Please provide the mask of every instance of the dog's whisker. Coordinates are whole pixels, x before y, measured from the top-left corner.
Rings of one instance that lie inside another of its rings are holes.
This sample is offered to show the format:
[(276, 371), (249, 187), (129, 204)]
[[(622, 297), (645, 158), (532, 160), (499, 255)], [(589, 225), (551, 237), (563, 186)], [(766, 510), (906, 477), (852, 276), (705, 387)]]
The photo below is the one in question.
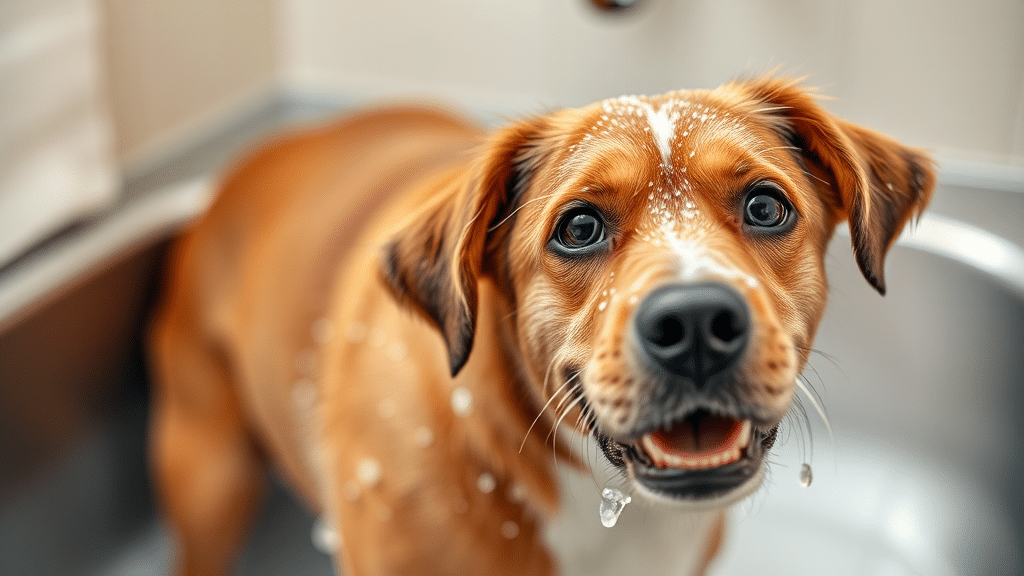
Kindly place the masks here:
[(830, 420), (822, 406), (801, 379), (798, 377), (795, 381), (796, 386), (803, 392), (814, 408), (823, 422), (826, 428), (832, 443), (835, 444), (835, 439)]
[(500, 221), (492, 226), (486, 231), (489, 233), (497, 229), (516, 214), (519, 211), (529, 204), (535, 202), (547, 199), (555, 195), (552, 193), (547, 195), (532, 199), (522, 204)]
[(542, 394), (546, 393), (549, 379), (551, 372), (552, 368), (558, 360), (557, 356), (551, 360), (544, 373), (544, 379), (541, 390)]
[(827, 181), (815, 175), (809, 171), (807, 170), (802, 170), (803, 173), (810, 178), (811, 178), (825, 185), (831, 185)]
[[(798, 374), (798, 380), (799, 378), (811, 393), (812, 391), (815, 397), (822, 407), (824, 407), (824, 399), (805, 374)], [(818, 377), (819, 382), (823, 382), (819, 375)], [(817, 374), (816, 370), (815, 372), (816, 376)]]
[[(564, 390), (562, 399), (557, 406), (555, 410), (556, 418), (548, 435), (545, 440), (552, 438), (552, 434), (556, 433), (563, 419), (571, 411), (574, 406), (582, 400), (582, 395), (577, 392), (580, 388), (580, 383), (576, 383), (571, 387)], [(565, 401), (570, 398), (574, 400), (565, 406)], [(568, 385), (572, 379), (565, 381)], [(565, 385), (561, 388), (564, 389)], [(562, 407), (564, 404), (564, 410)]]
[[(581, 395), (572, 393), (580, 386), (576, 384), (563, 392), (563, 397), (555, 411), (556, 417), (548, 434), (546, 440), (551, 438), (557, 431), (563, 420), (577, 403), (582, 399)], [(572, 398), (572, 401), (562, 407), (566, 399)]]
[[(806, 364), (806, 368), (809, 368), (813, 372), (819, 383), (823, 383), (823, 379), (821, 378), (820, 374), (814, 366), (809, 362)], [(809, 377), (805, 374), (801, 373), (801, 375), (809, 382)]]
[(540, 410), (526, 432), (524, 436), (523, 440), (519, 449), (519, 453), (521, 453), (524, 447), (530, 433), (551, 403), (570, 383), (570, 381), (566, 381), (558, 390), (556, 390)]
[(796, 346), (797, 349), (804, 352), (816, 354), (827, 360), (831, 363), (838, 369), (842, 370), (839, 359), (821, 350), (814, 348), (807, 348)]
[(777, 150), (791, 150), (799, 152), (801, 150), (797, 147), (791, 146), (776, 146), (757, 151), (754, 154), (755, 156), (763, 160), (763, 155), (769, 152)]
[(565, 411), (556, 421), (548, 437), (552, 438), (553, 454), (554, 460), (557, 466), (557, 451), (558, 431), (565, 416), (582, 400), (582, 396), (578, 396), (573, 402), (568, 405)]
[(793, 403), (793, 408), (787, 416), (787, 420), (792, 428), (793, 432), (797, 437), (800, 444), (800, 453), (801, 457), (805, 462), (809, 457), (813, 457), (814, 450), (813, 437), (813, 430), (810, 423), (809, 415), (801, 398), (795, 397)]
[(781, 106), (763, 107), (756, 108), (756, 112), (760, 113), (790, 110), (793, 108), (789, 106), (785, 106), (779, 105)]
[[(556, 407), (554, 412), (558, 413), (566, 402), (571, 396), (567, 394), (565, 394)], [(572, 382), (572, 379), (568, 380), (567, 379), (567, 383)], [(578, 388), (578, 383), (577, 386)]]
[(557, 417), (548, 434), (545, 439), (545, 442), (551, 440), (552, 452), (554, 462), (557, 467), (558, 464), (558, 449), (557, 445), (558, 439), (558, 431), (561, 420), (567, 414), (568, 410), (567, 412)]

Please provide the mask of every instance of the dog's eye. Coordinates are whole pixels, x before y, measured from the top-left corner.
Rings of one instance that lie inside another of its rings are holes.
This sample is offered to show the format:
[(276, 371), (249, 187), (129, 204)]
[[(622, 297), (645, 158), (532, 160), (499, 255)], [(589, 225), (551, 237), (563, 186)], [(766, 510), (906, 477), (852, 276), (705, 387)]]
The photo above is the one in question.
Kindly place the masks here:
[(551, 247), (567, 255), (576, 255), (586, 252), (605, 241), (605, 226), (600, 215), (593, 208), (579, 208), (571, 211), (560, 220)]
[(562, 232), (563, 243), (566, 247), (577, 248), (588, 246), (595, 243), (600, 240), (603, 233), (603, 227), (600, 222), (593, 214), (585, 213), (579, 213), (567, 219)]
[(781, 193), (775, 186), (768, 184), (759, 184), (748, 193), (744, 208), (744, 220), (746, 224), (760, 228), (777, 228), (786, 224), (790, 221), (788, 204), (783, 198)]

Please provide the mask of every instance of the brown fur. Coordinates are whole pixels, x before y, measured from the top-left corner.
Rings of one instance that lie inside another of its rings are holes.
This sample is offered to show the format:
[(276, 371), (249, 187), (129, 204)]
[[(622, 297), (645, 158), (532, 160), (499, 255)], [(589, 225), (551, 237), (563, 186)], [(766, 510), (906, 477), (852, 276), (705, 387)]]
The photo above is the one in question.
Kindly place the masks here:
[[(652, 400), (627, 329), (637, 299), (686, 271), (686, 245), (711, 264), (702, 274), (728, 283), (744, 294), (756, 326), (739, 378), (739, 393), (760, 409), (758, 426), (776, 425), (789, 408), (794, 379), (803, 366), (827, 297), (823, 253), (837, 223), (849, 219), (858, 263), (870, 283), (884, 292), (883, 257), (906, 221), (926, 205), (933, 183), (930, 160), (922, 153), (832, 117), (792, 81), (765, 79), (646, 100), (654, 107), (671, 99), (690, 102), (697, 114), (674, 125), (672, 166), (666, 168), (651, 135), (628, 115), (611, 113), (600, 104), (516, 122), (490, 135), (446, 113), (408, 107), (364, 113), (317, 131), (292, 136), (255, 154), (230, 176), (211, 211), (175, 244), (165, 297), (153, 326), (151, 344), (156, 381), (152, 444), (159, 493), (181, 548), (180, 565), (185, 574), (223, 574), (228, 568), (256, 509), (267, 463), (277, 467), (311, 508), (337, 522), (344, 549), (341, 562), (347, 574), (551, 574), (557, 569), (540, 536), (544, 520), (559, 507), (552, 459), (583, 465), (551, 432), (557, 425), (622, 434)], [(566, 205), (583, 199), (609, 215), (610, 252), (581, 262), (555, 257), (545, 248)], [(797, 226), (782, 238), (753, 237), (741, 223), (737, 194), (752, 182), (768, 178), (782, 186), (800, 216)], [(452, 393), (462, 387), (473, 397), (469, 414), (452, 412)], [(706, 546), (705, 568), (721, 541), (721, 523)]]

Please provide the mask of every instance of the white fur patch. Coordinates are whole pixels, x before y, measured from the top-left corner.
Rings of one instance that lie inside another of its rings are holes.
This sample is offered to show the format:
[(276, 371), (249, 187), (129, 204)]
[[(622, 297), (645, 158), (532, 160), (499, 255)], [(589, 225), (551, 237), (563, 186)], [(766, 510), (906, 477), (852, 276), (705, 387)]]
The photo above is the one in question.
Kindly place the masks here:
[[(583, 460), (590, 463), (594, 469), (593, 473), (581, 473), (566, 466), (559, 467), (561, 513), (546, 525), (545, 537), (550, 549), (557, 558), (561, 576), (622, 576), (628, 574), (658, 574), (688, 576), (695, 574), (716, 521), (717, 511), (691, 511), (676, 505), (653, 504), (650, 500), (634, 497), (632, 503), (624, 509), (616, 525), (608, 529), (602, 525), (599, 513), (602, 489), (607, 485), (631, 493), (636, 487), (614, 473), (591, 439), (588, 443), (589, 449)], [(577, 447), (584, 440), (574, 433), (572, 441)]]
[(661, 154), (664, 165), (671, 166), (672, 140), (675, 130), (675, 123), (678, 118), (678, 114), (674, 113), (669, 114), (668, 106), (664, 106), (655, 112), (649, 105), (647, 108), (648, 123), (651, 127), (652, 135)]
[(738, 280), (751, 288), (755, 288), (759, 285), (757, 279), (742, 271), (737, 268), (723, 264), (713, 257), (712, 251), (708, 250), (705, 245), (690, 238), (683, 238), (669, 226), (663, 226), (661, 231), (663, 240), (677, 257), (680, 265), (680, 278), (686, 282), (693, 282), (707, 279)]

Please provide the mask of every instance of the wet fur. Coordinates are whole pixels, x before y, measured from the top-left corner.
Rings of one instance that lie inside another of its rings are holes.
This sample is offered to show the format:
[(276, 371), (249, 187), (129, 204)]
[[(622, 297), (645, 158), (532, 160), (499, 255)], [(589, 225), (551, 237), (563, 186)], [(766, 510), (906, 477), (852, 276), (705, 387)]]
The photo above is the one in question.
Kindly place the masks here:
[[(657, 384), (636, 356), (628, 325), (637, 300), (667, 282), (710, 276), (742, 290), (755, 320), (754, 343), (720, 403), (740, 406), (765, 431), (785, 416), (826, 302), (823, 256), (836, 224), (848, 220), (858, 264), (872, 286), (884, 293), (884, 256), (905, 223), (926, 205), (934, 182), (927, 155), (834, 117), (793, 81), (768, 78), (644, 100), (650, 128), (665, 130), (668, 101), (689, 101), (700, 116), (713, 109), (730, 119), (687, 129), (677, 119), (659, 140), (605, 103), (525, 119), (488, 134), (446, 113), (410, 108), (364, 113), (317, 131), (291, 136), (258, 152), (231, 174), (212, 210), (177, 242), (170, 257), (167, 289), (153, 325), (151, 343), (155, 380), (152, 454), (159, 495), (179, 545), (179, 569), (188, 575), (225, 573), (256, 510), (267, 465), (276, 466), (310, 507), (337, 525), (344, 547), (338, 561), (347, 574), (551, 574), (559, 569), (543, 540), (544, 525), (560, 506), (553, 462), (582, 466), (583, 459), (559, 440), (561, 426), (627, 440), (659, 408)], [(545, 248), (567, 203), (589, 201), (607, 215), (613, 238), (609, 253), (583, 261), (560, 258)], [(759, 177), (781, 183), (799, 214), (798, 226), (780, 238), (758, 238), (743, 228), (738, 195)], [(694, 573), (702, 573), (721, 541), (721, 514), (696, 541)], [(472, 394), (472, 413), (454, 414), (450, 396), (460, 387)], [(379, 464), (380, 477), (359, 473), (368, 458)], [(482, 473), (494, 478), (494, 491), (477, 489)]]

